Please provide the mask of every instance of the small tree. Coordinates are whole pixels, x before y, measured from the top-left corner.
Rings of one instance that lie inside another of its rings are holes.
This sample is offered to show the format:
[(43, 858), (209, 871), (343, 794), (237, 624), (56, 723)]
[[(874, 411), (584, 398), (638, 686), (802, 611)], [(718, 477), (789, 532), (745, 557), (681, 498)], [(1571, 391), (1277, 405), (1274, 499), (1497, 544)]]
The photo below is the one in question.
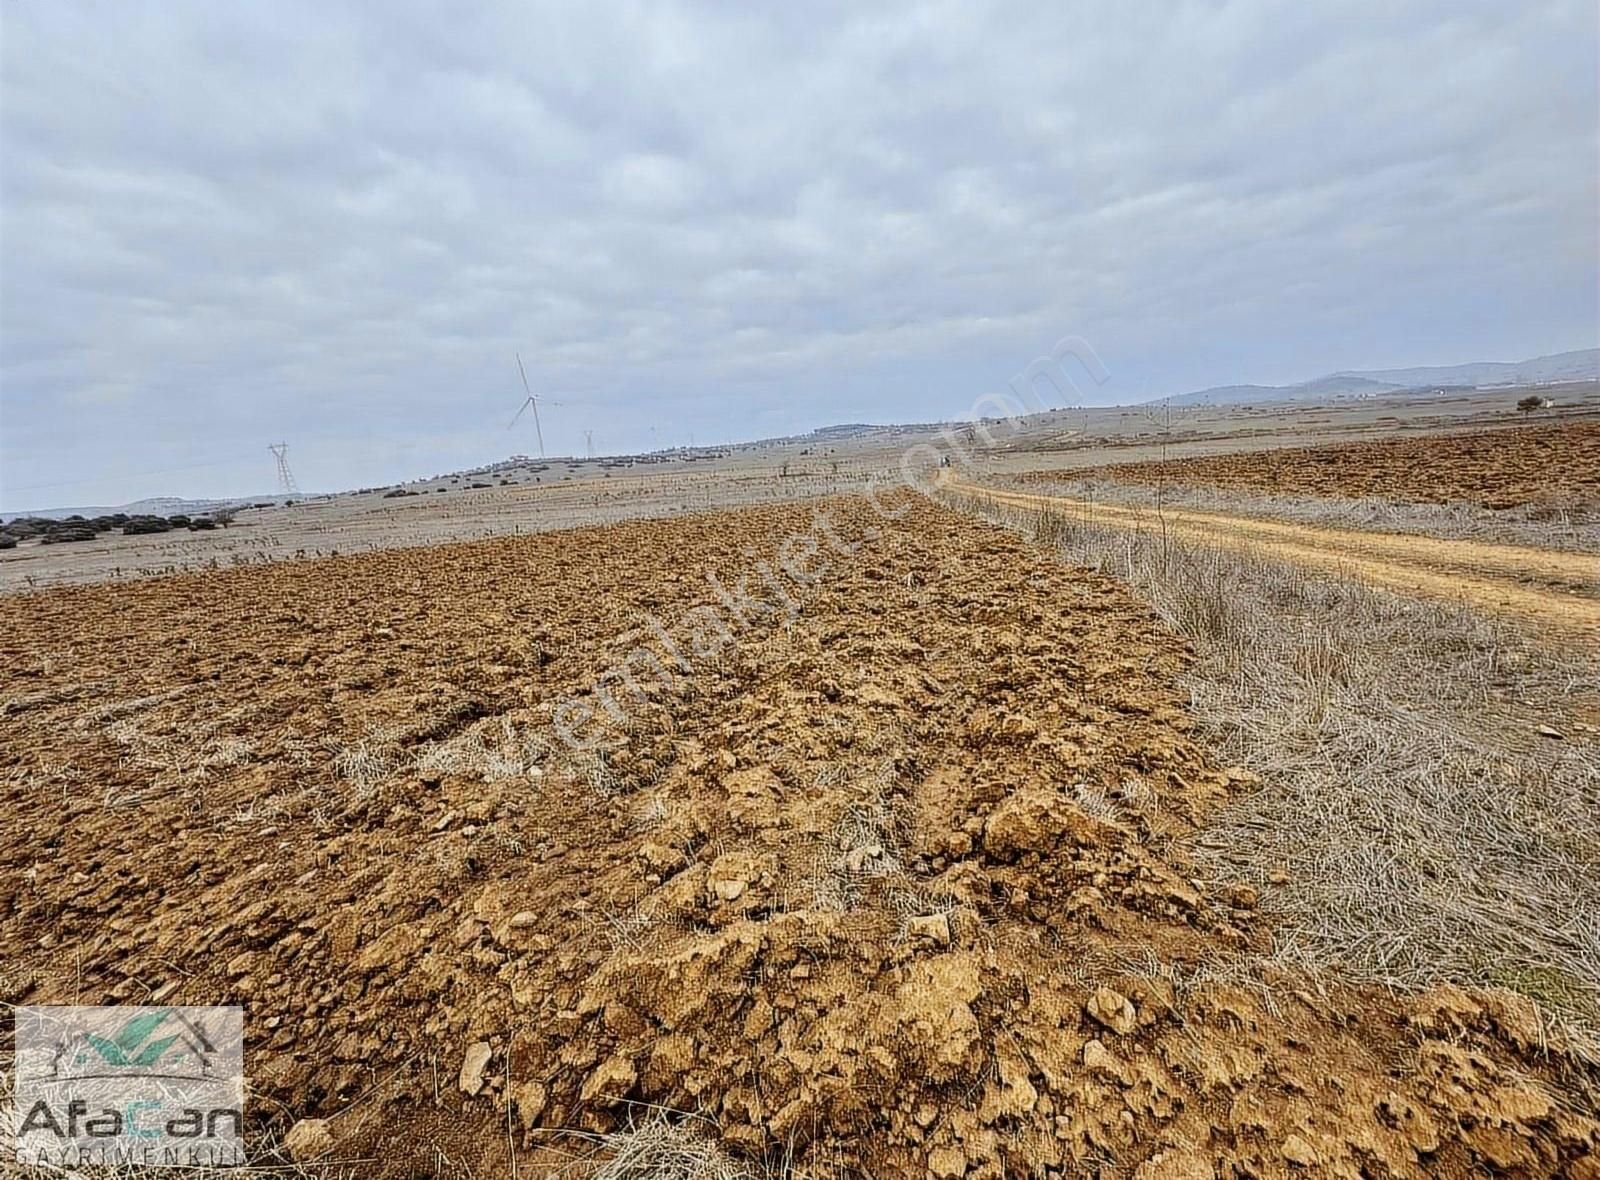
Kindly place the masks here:
[(1517, 403), (1517, 409), (1522, 412), (1525, 416), (1542, 406), (1542, 399), (1534, 394), (1520, 399)]

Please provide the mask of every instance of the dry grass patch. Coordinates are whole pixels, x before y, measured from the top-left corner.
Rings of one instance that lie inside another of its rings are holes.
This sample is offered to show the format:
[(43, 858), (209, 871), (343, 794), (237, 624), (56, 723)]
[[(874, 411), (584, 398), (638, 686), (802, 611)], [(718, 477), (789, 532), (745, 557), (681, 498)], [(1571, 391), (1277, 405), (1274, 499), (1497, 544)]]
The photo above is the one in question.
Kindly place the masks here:
[(1338, 967), (1356, 978), (1407, 988), (1446, 981), (1515, 988), (1592, 1036), (1600, 1026), (1600, 762), (1593, 743), (1543, 736), (1540, 724), (1576, 739), (1575, 702), (1600, 700), (1600, 679), (1590, 653), (1547, 651), (1513, 628), (1453, 606), (1416, 601), (1264, 558), (1179, 543), (1155, 533), (1096, 527), (1070, 515), (1024, 512), (971, 501), (964, 506), (1029, 531), (1080, 564), (1109, 572), (1133, 584), (1174, 628), (1193, 641), (1198, 658), (1186, 676), (1194, 710), (1226, 757), (1263, 775), (1261, 788), (1233, 803), (1198, 837), (1192, 854), (1215, 885), (1249, 882), (1276, 923), (1278, 959), (1304, 967)]
[(662, 1113), (642, 1123), (600, 1136), (600, 1150), (609, 1157), (591, 1175), (591, 1180), (761, 1180), (767, 1173), (758, 1173), (735, 1161), (721, 1149), (716, 1140), (691, 1123), (671, 1121)]
[(1087, 478), (1074, 481), (1019, 479), (1008, 481), (1013, 490), (1037, 494), (1041, 482), (1048, 482), (1050, 493), (1092, 503), (1151, 509), (1162, 507), (1217, 512), (1254, 518), (1286, 520), (1309, 525), (1519, 545), (1574, 552), (1600, 553), (1600, 514), (1592, 505), (1553, 503), (1530, 504), (1496, 510), (1461, 501), (1444, 503), (1406, 502), (1371, 496), (1349, 498), (1247, 490), (1187, 484), (1139, 484)]

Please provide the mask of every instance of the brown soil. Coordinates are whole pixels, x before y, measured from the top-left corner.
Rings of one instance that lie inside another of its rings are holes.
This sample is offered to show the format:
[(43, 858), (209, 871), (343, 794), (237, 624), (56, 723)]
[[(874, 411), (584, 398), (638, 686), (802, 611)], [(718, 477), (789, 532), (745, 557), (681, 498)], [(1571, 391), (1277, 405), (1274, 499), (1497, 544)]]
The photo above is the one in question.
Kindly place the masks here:
[(6, 908), (0, 912), (0, 1001), (245, 1003), (256, 1127), (276, 1135), (298, 1117), (325, 1116), (358, 1175), (510, 1174), (542, 1175), (557, 1151), (589, 1151), (570, 1131), (610, 1129), (659, 1108), (702, 1114), (728, 1150), (818, 1175), (973, 1176), (1593, 1175), (1600, 1128), (1582, 1094), (1598, 1081), (1514, 994), (1446, 989), (1406, 999), (1247, 965), (1269, 940), (1248, 889), (1211, 896), (1189, 879), (1181, 848), (1247, 774), (1216, 764), (1195, 737), (1176, 680), (1187, 653), (1117, 582), (1063, 566), (1005, 531), (920, 503), (891, 524), (858, 501), (830, 501), (833, 530), (862, 548), (836, 553), (796, 617), (770, 611), (630, 712), (626, 745), (603, 759), (570, 755), (551, 735), (550, 711), (634, 646), (648, 614), (677, 635), (689, 609), (713, 603), (706, 570), (730, 586), (812, 526), (812, 508), (789, 506), (0, 598), (0, 807)]
[(1600, 557), (1590, 554), (1470, 541), (1317, 526), (1181, 508), (1149, 509), (1061, 497), (1003, 491), (950, 482), (951, 491), (1021, 508), (1055, 510), (1098, 525), (1166, 532), (1173, 537), (1236, 550), (1253, 550), (1299, 564), (1347, 574), (1376, 585), (1406, 593), (1466, 602), (1480, 609), (1516, 616), (1537, 627), (1600, 643)]
[(1074, 471), (1034, 473), (1024, 478), (1047, 482), (1096, 476), (1119, 481), (1152, 484), (1159, 482), (1346, 497), (1381, 497), (1405, 501), (1445, 502), (1462, 501), (1496, 510), (1531, 504), (1600, 508), (1600, 421), (1570, 420), (1555, 423), (1484, 431), (1275, 449), (1175, 460), (1111, 465)]

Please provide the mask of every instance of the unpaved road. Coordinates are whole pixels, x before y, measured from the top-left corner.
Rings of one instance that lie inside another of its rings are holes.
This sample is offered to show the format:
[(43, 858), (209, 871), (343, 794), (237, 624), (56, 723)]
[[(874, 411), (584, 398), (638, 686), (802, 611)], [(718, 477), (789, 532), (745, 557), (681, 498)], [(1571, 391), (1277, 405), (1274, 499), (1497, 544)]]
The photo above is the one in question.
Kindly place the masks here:
[(1189, 509), (1168, 508), (1159, 515), (1151, 509), (999, 490), (963, 483), (950, 483), (948, 489), (1002, 504), (1034, 509), (1049, 508), (1079, 516), (1100, 525), (1155, 530), (1165, 529), (1173, 537), (1234, 550), (1255, 550), (1308, 566), (1349, 574), (1371, 584), (1408, 593), (1457, 600), (1497, 613), (1516, 615), (1544, 626), (1600, 642), (1600, 559), (1593, 555), (1479, 542), (1324, 527)]

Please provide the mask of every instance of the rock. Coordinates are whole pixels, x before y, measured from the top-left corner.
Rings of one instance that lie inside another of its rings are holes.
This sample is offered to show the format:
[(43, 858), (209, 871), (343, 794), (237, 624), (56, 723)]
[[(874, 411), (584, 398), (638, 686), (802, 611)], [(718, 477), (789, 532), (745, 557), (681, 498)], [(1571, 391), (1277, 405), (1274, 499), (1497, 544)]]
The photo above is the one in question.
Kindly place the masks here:
[(1230, 903), (1237, 908), (1246, 909), (1255, 909), (1259, 902), (1259, 893), (1253, 886), (1242, 882), (1231, 885), (1228, 892)]
[(302, 1119), (295, 1123), (284, 1138), (283, 1145), (292, 1160), (297, 1163), (309, 1162), (332, 1152), (335, 1145), (328, 1121), (321, 1119)]
[(1557, 740), (1565, 740), (1565, 734), (1561, 731), (1545, 724), (1541, 724), (1537, 726), (1537, 732), (1542, 736)]
[(532, 911), (519, 911), (510, 918), (510, 927), (514, 929), (524, 929), (534, 926), (538, 920), (537, 914)]
[(1600, 1180), (1600, 1161), (1592, 1155), (1573, 1160), (1568, 1174), (1572, 1180)]
[(360, 971), (367, 973), (393, 968), (412, 961), (421, 953), (427, 942), (419, 929), (407, 924), (399, 924), (388, 929), (376, 939), (364, 945), (356, 959), (355, 965)]
[(580, 1098), (583, 1102), (598, 1105), (615, 1105), (623, 1101), (637, 1080), (637, 1072), (631, 1060), (627, 1056), (617, 1055), (604, 1062), (591, 1073), (580, 1091)]
[(472, 1044), (467, 1048), (460, 1070), (458, 1081), (461, 1090), (470, 1096), (477, 1096), (483, 1090), (485, 1069), (492, 1055), (492, 1051), (489, 1043), (480, 1041)]
[(967, 1166), (966, 1156), (959, 1148), (949, 1147), (940, 1147), (931, 1151), (927, 1158), (929, 1174), (937, 1180), (958, 1180), (965, 1175)]
[(910, 918), (907, 924), (907, 932), (914, 938), (926, 941), (938, 946), (948, 946), (951, 941), (951, 931), (948, 916), (942, 913)]
[(1091, 1039), (1083, 1046), (1082, 1057), (1083, 1064), (1088, 1071), (1106, 1074), (1119, 1079), (1122, 1077), (1122, 1063), (1097, 1039)]
[(640, 846), (638, 852), (646, 867), (655, 872), (665, 875), (679, 866), (684, 860), (683, 854), (673, 847), (651, 841), (647, 841)]
[(1125, 1035), (1134, 1029), (1136, 1022), (1136, 1009), (1131, 1001), (1111, 988), (1103, 986), (1098, 988), (1085, 1006), (1086, 1013), (1103, 1026), (1120, 1035)]
[(1320, 1157), (1312, 1146), (1298, 1135), (1290, 1134), (1282, 1143), (1281, 1151), (1287, 1161), (1301, 1167), (1316, 1167), (1320, 1162)]
[(713, 898), (729, 902), (735, 901), (743, 895), (752, 882), (758, 878), (760, 871), (756, 858), (746, 852), (731, 852), (720, 856), (711, 864), (707, 879), (707, 887)]
[(548, 1102), (548, 1089), (541, 1083), (532, 1079), (513, 1084), (510, 1093), (510, 1099), (525, 1130), (533, 1128)]

